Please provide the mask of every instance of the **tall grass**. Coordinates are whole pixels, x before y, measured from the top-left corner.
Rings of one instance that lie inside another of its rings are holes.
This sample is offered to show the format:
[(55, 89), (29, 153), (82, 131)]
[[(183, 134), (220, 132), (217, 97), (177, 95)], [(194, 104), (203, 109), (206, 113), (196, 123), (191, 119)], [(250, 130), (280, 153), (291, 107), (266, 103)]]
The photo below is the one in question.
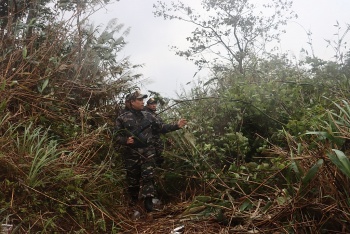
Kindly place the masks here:
[[(176, 146), (172, 152), (166, 154), (168, 164), (177, 178), (185, 182), (185, 191), (190, 192), (185, 198), (192, 200), (190, 206), (181, 214), (183, 219), (194, 218), (198, 220), (212, 218), (238, 232), (244, 230), (267, 232), (279, 231), (285, 233), (324, 233), (339, 232), (346, 233), (350, 231), (350, 161), (348, 155), (350, 151), (348, 146), (350, 119), (350, 105), (348, 100), (344, 100), (340, 104), (334, 103), (335, 108), (328, 109), (328, 118), (325, 114), (319, 121), (317, 126), (319, 130), (293, 137), (288, 131), (283, 131), (287, 147), (272, 145), (264, 151), (261, 161), (246, 163), (233, 162), (230, 167), (222, 170), (215, 163), (215, 159), (206, 157), (206, 150), (190, 138), (188, 134), (177, 133), (172, 135), (173, 142)], [(166, 181), (168, 172), (164, 172), (164, 179)], [(237, 225), (241, 225), (242, 229), (238, 230)], [(210, 155), (215, 157), (214, 150)]]
[(71, 232), (92, 233), (104, 233), (108, 230), (115, 230), (124, 225), (125, 211), (120, 207), (124, 200), (124, 173), (121, 168), (121, 161), (113, 146), (111, 130), (114, 122), (117, 97), (129, 86), (129, 82), (135, 78), (132, 73), (130, 64), (127, 59), (117, 58), (117, 54), (125, 44), (121, 36), (128, 32), (121, 32), (122, 26), (113, 21), (100, 33), (99, 29), (81, 24), (76, 25), (78, 14), (72, 14), (72, 18), (62, 21), (53, 14), (50, 23), (38, 20), (38, 24), (33, 25), (32, 37), (25, 37), (25, 29), (17, 27), (21, 24), (21, 18), (14, 24), (8, 23), (6, 30), (2, 30), (0, 44), (1, 61), (0, 66), (0, 203), (1, 210), (0, 220), (7, 217), (20, 233), (34, 233), (43, 231), (49, 233), (67, 233)]
[[(82, 226), (85, 229), (105, 231), (112, 226), (116, 227), (120, 226), (118, 220), (123, 217), (118, 208), (123, 202), (123, 172), (117, 156), (109, 143), (101, 142), (106, 133), (106, 128), (102, 128), (78, 138), (74, 141), (64, 146), (50, 136), (50, 129), (44, 129), (40, 127), (34, 127), (32, 123), (7, 124), (3, 121), (0, 125), (1, 130), (6, 125), (7, 129), (1, 137), (1, 141), (6, 143), (7, 147), (1, 147), (0, 154), (0, 180), (0, 203), (2, 207), (0, 218), (9, 217), (9, 221), (22, 231), (46, 230), (47, 232), (56, 231), (67, 231), (73, 229), (79, 230)], [(107, 147), (111, 147), (103, 159), (98, 156)], [(75, 145), (74, 150), (70, 149), (71, 145)]]
[(45, 177), (50, 176), (51, 172), (51, 164), (58, 160), (60, 156), (66, 153), (62, 150), (58, 149), (59, 145), (57, 141), (53, 140), (49, 135), (49, 129), (44, 130), (40, 127), (34, 128), (32, 124), (29, 124), (29, 126), (25, 126), (23, 131), (18, 132), (15, 144), (15, 149), (20, 156), (26, 158), (26, 161), (30, 162), (30, 168), (27, 176), (28, 186), (34, 188), (38, 186), (44, 186)]

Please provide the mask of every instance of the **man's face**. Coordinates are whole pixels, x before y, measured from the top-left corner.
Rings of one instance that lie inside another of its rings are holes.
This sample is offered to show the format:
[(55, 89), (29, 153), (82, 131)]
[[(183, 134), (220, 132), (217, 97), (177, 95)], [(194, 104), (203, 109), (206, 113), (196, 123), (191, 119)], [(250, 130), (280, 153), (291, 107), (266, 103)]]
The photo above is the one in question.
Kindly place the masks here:
[(157, 103), (151, 103), (153, 104), (148, 104), (147, 107), (153, 111), (156, 111), (157, 109)]
[(131, 107), (136, 110), (142, 110), (144, 106), (144, 103), (143, 98), (138, 98), (136, 99), (131, 101)]

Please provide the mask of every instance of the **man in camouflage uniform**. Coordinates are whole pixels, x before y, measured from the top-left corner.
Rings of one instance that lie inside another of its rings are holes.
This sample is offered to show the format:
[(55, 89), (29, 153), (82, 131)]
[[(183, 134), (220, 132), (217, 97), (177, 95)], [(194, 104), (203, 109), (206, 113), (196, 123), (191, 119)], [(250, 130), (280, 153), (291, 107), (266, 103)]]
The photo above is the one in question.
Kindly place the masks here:
[[(161, 138), (161, 134), (157, 134), (155, 137), (155, 151), (156, 149), (155, 158), (155, 162), (157, 166), (157, 167), (161, 167), (162, 163), (164, 162), (164, 158), (162, 155), (162, 154), (164, 150), (164, 144), (162, 139)], [(157, 100), (153, 98), (149, 98), (145, 107), (144, 110), (150, 113), (156, 118), (157, 118), (159, 122), (163, 123), (163, 121), (161, 117), (156, 113), (157, 109), (157, 104), (158, 104)], [(176, 129), (175, 126), (174, 129)]]
[(148, 112), (143, 111), (144, 105), (144, 98), (147, 98), (147, 95), (141, 94), (140, 91), (136, 91), (129, 96), (130, 100), (130, 110), (126, 111), (117, 118), (116, 123), (115, 135), (116, 143), (125, 146), (123, 156), (126, 172), (126, 178), (128, 185), (128, 191), (131, 197), (134, 202), (138, 200), (139, 194), (144, 200), (144, 204), (147, 211), (153, 211), (153, 206), (152, 199), (156, 194), (154, 183), (154, 171), (155, 163), (154, 159), (155, 153), (154, 138), (157, 134), (170, 132), (181, 128), (187, 124), (186, 119), (180, 119), (176, 125), (162, 123)]

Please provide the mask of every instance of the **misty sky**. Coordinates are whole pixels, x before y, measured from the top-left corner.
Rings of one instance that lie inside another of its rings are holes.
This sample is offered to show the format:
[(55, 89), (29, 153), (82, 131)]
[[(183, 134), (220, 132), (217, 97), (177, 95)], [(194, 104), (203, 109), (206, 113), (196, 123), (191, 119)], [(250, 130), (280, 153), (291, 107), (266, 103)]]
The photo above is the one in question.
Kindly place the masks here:
[[(183, 22), (174, 20), (166, 21), (161, 18), (154, 18), (152, 5), (159, 0), (120, 0), (120, 1), (109, 5), (94, 15), (93, 19), (96, 25), (106, 25), (110, 19), (117, 18), (119, 23), (131, 28), (130, 35), (125, 39), (128, 43), (121, 56), (130, 56), (131, 60), (134, 64), (144, 64), (144, 66), (139, 72), (144, 74), (141, 89), (145, 92), (149, 90), (160, 92), (163, 96), (175, 98), (177, 93), (181, 92), (181, 87), (189, 88), (188, 82), (195, 80), (199, 77), (205, 77), (205, 73), (200, 73), (193, 77), (197, 70), (195, 65), (181, 57), (175, 55), (174, 51), (170, 51), (170, 46), (176, 45), (182, 48), (187, 45), (185, 38), (190, 35), (192, 26)], [(345, 28), (346, 24), (350, 24), (350, 16), (348, 12), (350, 8), (350, 0), (294, 0), (293, 9), (300, 17), (294, 22), (290, 22), (287, 29), (287, 34), (282, 37), (282, 41), (279, 47), (281, 52), (288, 52), (292, 58), (294, 55), (299, 60), (301, 47), (309, 49), (307, 45), (308, 38), (305, 31), (312, 31), (312, 40), (316, 56), (327, 59), (334, 54), (330, 48), (326, 48), (326, 44), (323, 39), (335, 39), (333, 35), (337, 31), (333, 25), (337, 22)], [(186, 0), (185, 3), (189, 2), (193, 5), (199, 4), (200, 0)], [(165, 2), (172, 2), (169, 0), (165, 0)]]

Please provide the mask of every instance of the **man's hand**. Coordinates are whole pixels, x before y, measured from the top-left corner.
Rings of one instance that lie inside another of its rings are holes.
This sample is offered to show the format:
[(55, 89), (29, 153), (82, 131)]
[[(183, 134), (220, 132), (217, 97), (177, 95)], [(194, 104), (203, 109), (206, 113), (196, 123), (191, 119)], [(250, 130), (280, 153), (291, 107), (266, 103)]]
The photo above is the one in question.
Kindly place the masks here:
[(183, 128), (187, 123), (187, 120), (185, 119), (180, 119), (177, 124), (179, 128)]

